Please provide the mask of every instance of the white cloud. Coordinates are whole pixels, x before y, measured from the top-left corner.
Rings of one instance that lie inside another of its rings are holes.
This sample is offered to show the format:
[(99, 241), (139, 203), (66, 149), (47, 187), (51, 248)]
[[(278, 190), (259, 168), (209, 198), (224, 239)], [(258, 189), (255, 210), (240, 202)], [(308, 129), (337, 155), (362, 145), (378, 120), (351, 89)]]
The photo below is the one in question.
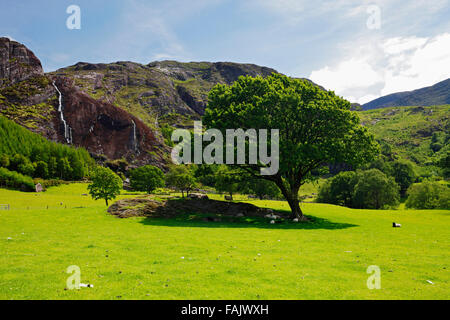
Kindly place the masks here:
[(400, 91), (408, 91), (435, 84), (450, 77), (450, 33), (445, 33), (431, 38), (409, 37), (400, 37), (390, 38), (378, 42), (370, 41), (354, 49), (349, 55), (333, 66), (327, 66), (311, 72), (310, 79), (319, 84), (354, 102), (365, 103), (377, 97)]

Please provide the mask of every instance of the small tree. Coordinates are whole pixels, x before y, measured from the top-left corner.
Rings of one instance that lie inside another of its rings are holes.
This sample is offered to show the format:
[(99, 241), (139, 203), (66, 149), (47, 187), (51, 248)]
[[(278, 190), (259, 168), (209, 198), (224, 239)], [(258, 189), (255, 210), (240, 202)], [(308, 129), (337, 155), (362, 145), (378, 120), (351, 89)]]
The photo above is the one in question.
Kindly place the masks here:
[(184, 192), (188, 193), (194, 188), (196, 184), (196, 180), (192, 172), (189, 167), (181, 165), (173, 166), (166, 175), (166, 184), (182, 192), (182, 196), (184, 199)]
[(151, 165), (147, 165), (142, 167), (137, 168), (130, 171), (130, 184), (132, 189), (139, 191), (144, 191), (150, 193), (157, 188), (164, 187), (164, 173), (158, 168)]
[(383, 173), (377, 169), (371, 169), (366, 171), (358, 172), (358, 181), (355, 187), (353, 197), (353, 207), (357, 208), (378, 209), (388, 206), (394, 206), (398, 205), (399, 199), (399, 187), (393, 177), (388, 177)]
[(354, 190), (355, 186), (358, 181), (358, 176), (356, 172), (352, 171), (348, 171), (346, 172), (342, 172), (332, 178), (327, 180), (324, 185), (321, 186), (319, 190), (317, 201), (318, 202), (328, 203), (350, 207), (352, 206)]
[(392, 162), (392, 175), (399, 186), (401, 195), (404, 196), (406, 192), (410, 186), (416, 179), (416, 174), (413, 167), (411, 163), (403, 160), (399, 161), (401, 160)]
[(92, 183), (88, 187), (89, 192), (93, 199), (97, 200), (100, 199), (104, 199), (106, 203), (106, 206), (108, 206), (108, 200), (115, 199), (117, 195), (119, 195), (122, 188), (123, 181), (112, 171), (108, 168), (101, 167), (97, 167), (92, 171), (91, 177)]
[(405, 208), (424, 209), (450, 209), (450, 188), (437, 182), (425, 181), (424, 182), (412, 185), (408, 190), (408, 198), (405, 204)]
[(229, 194), (232, 200), (233, 198), (233, 193), (237, 192), (239, 188), (239, 184), (241, 181), (241, 177), (242, 173), (228, 169), (226, 166), (221, 166), (216, 173), (215, 177), (216, 181), (215, 182), (215, 189), (220, 192), (225, 192)]

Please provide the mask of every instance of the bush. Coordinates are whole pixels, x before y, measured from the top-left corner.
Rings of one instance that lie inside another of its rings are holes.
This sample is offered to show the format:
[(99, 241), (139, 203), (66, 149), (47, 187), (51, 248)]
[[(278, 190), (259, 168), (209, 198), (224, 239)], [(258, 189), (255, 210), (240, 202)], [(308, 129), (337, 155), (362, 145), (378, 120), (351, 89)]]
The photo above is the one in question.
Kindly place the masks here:
[(130, 185), (133, 190), (138, 191), (144, 191), (150, 193), (157, 188), (164, 187), (164, 173), (158, 168), (151, 165), (147, 165), (142, 167), (137, 168), (130, 171)]
[(450, 209), (450, 190), (448, 186), (441, 184), (437, 182), (427, 181), (423, 181), (425, 182), (415, 184), (410, 187), (407, 192), (408, 198), (405, 204), (405, 208), (424, 209)]
[(0, 168), (0, 186), (14, 189), (24, 191), (30, 191), (30, 192), (35, 190), (35, 186), (33, 181), (30, 177), (26, 176), (14, 171), (11, 171), (5, 168)]
[(328, 203), (350, 207), (352, 206), (353, 198), (354, 188), (358, 180), (357, 177), (357, 173), (353, 171), (348, 171), (346, 172), (342, 172), (337, 175), (333, 178), (326, 181), (324, 185), (320, 188), (318, 193), (317, 202), (321, 202)]
[(376, 209), (398, 205), (399, 199), (399, 187), (393, 177), (387, 177), (384, 173), (377, 169), (369, 169), (371, 170), (352, 172), (354, 171), (342, 172), (327, 181), (319, 190), (317, 202), (321, 202), (347, 206), (353, 208)]
[(411, 163), (406, 161), (394, 161), (392, 164), (392, 175), (399, 186), (401, 195), (404, 196), (406, 192), (411, 185), (416, 179), (416, 174), (413, 167)]

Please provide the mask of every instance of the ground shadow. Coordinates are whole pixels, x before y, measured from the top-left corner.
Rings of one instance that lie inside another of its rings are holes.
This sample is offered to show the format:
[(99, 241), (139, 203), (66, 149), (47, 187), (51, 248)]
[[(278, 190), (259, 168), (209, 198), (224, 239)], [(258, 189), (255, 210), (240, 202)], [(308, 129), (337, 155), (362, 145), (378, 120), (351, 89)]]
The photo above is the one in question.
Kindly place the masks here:
[[(253, 228), (276, 229), (325, 229), (329, 230), (340, 229), (344, 229), (358, 226), (359, 225), (337, 222), (333, 222), (327, 219), (311, 216), (307, 216), (310, 220), (307, 222), (294, 222), (291, 220), (286, 219), (270, 225), (270, 219), (259, 217), (240, 217), (242, 218), (200, 214), (180, 214), (175, 217), (167, 218), (148, 217), (140, 221), (145, 225), (175, 227), (182, 227), (221, 228)], [(214, 221), (214, 219), (219, 220), (221, 221)]]

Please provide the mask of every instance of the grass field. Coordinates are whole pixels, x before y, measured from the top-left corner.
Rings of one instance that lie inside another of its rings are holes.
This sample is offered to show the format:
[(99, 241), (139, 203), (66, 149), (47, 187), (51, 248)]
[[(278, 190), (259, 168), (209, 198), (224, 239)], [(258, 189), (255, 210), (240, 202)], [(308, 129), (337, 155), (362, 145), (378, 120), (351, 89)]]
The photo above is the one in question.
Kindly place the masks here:
[[(0, 189), (0, 204), (11, 204), (11, 211), (0, 211), (0, 299), (446, 299), (450, 298), (449, 276), (450, 260), (450, 211), (426, 210), (354, 210), (330, 205), (307, 203), (302, 206), (306, 214), (315, 218), (313, 223), (303, 224), (288, 223), (271, 225), (261, 220), (233, 223), (137, 218), (121, 219), (108, 215), (103, 201), (95, 201), (81, 194), (86, 193), (86, 184), (73, 184), (52, 188), (40, 195)], [(82, 288), (78, 290), (65, 290), (67, 276), (66, 270), (71, 264), (81, 267), (81, 282), (94, 284), (94, 288)], [(366, 270), (369, 265), (378, 265), (381, 270), (381, 289), (368, 290), (366, 283), (368, 276)], [(260, 206), (287, 210), (287, 203), (279, 201), (249, 201)], [(392, 221), (403, 224), (401, 228), (392, 228)]]

